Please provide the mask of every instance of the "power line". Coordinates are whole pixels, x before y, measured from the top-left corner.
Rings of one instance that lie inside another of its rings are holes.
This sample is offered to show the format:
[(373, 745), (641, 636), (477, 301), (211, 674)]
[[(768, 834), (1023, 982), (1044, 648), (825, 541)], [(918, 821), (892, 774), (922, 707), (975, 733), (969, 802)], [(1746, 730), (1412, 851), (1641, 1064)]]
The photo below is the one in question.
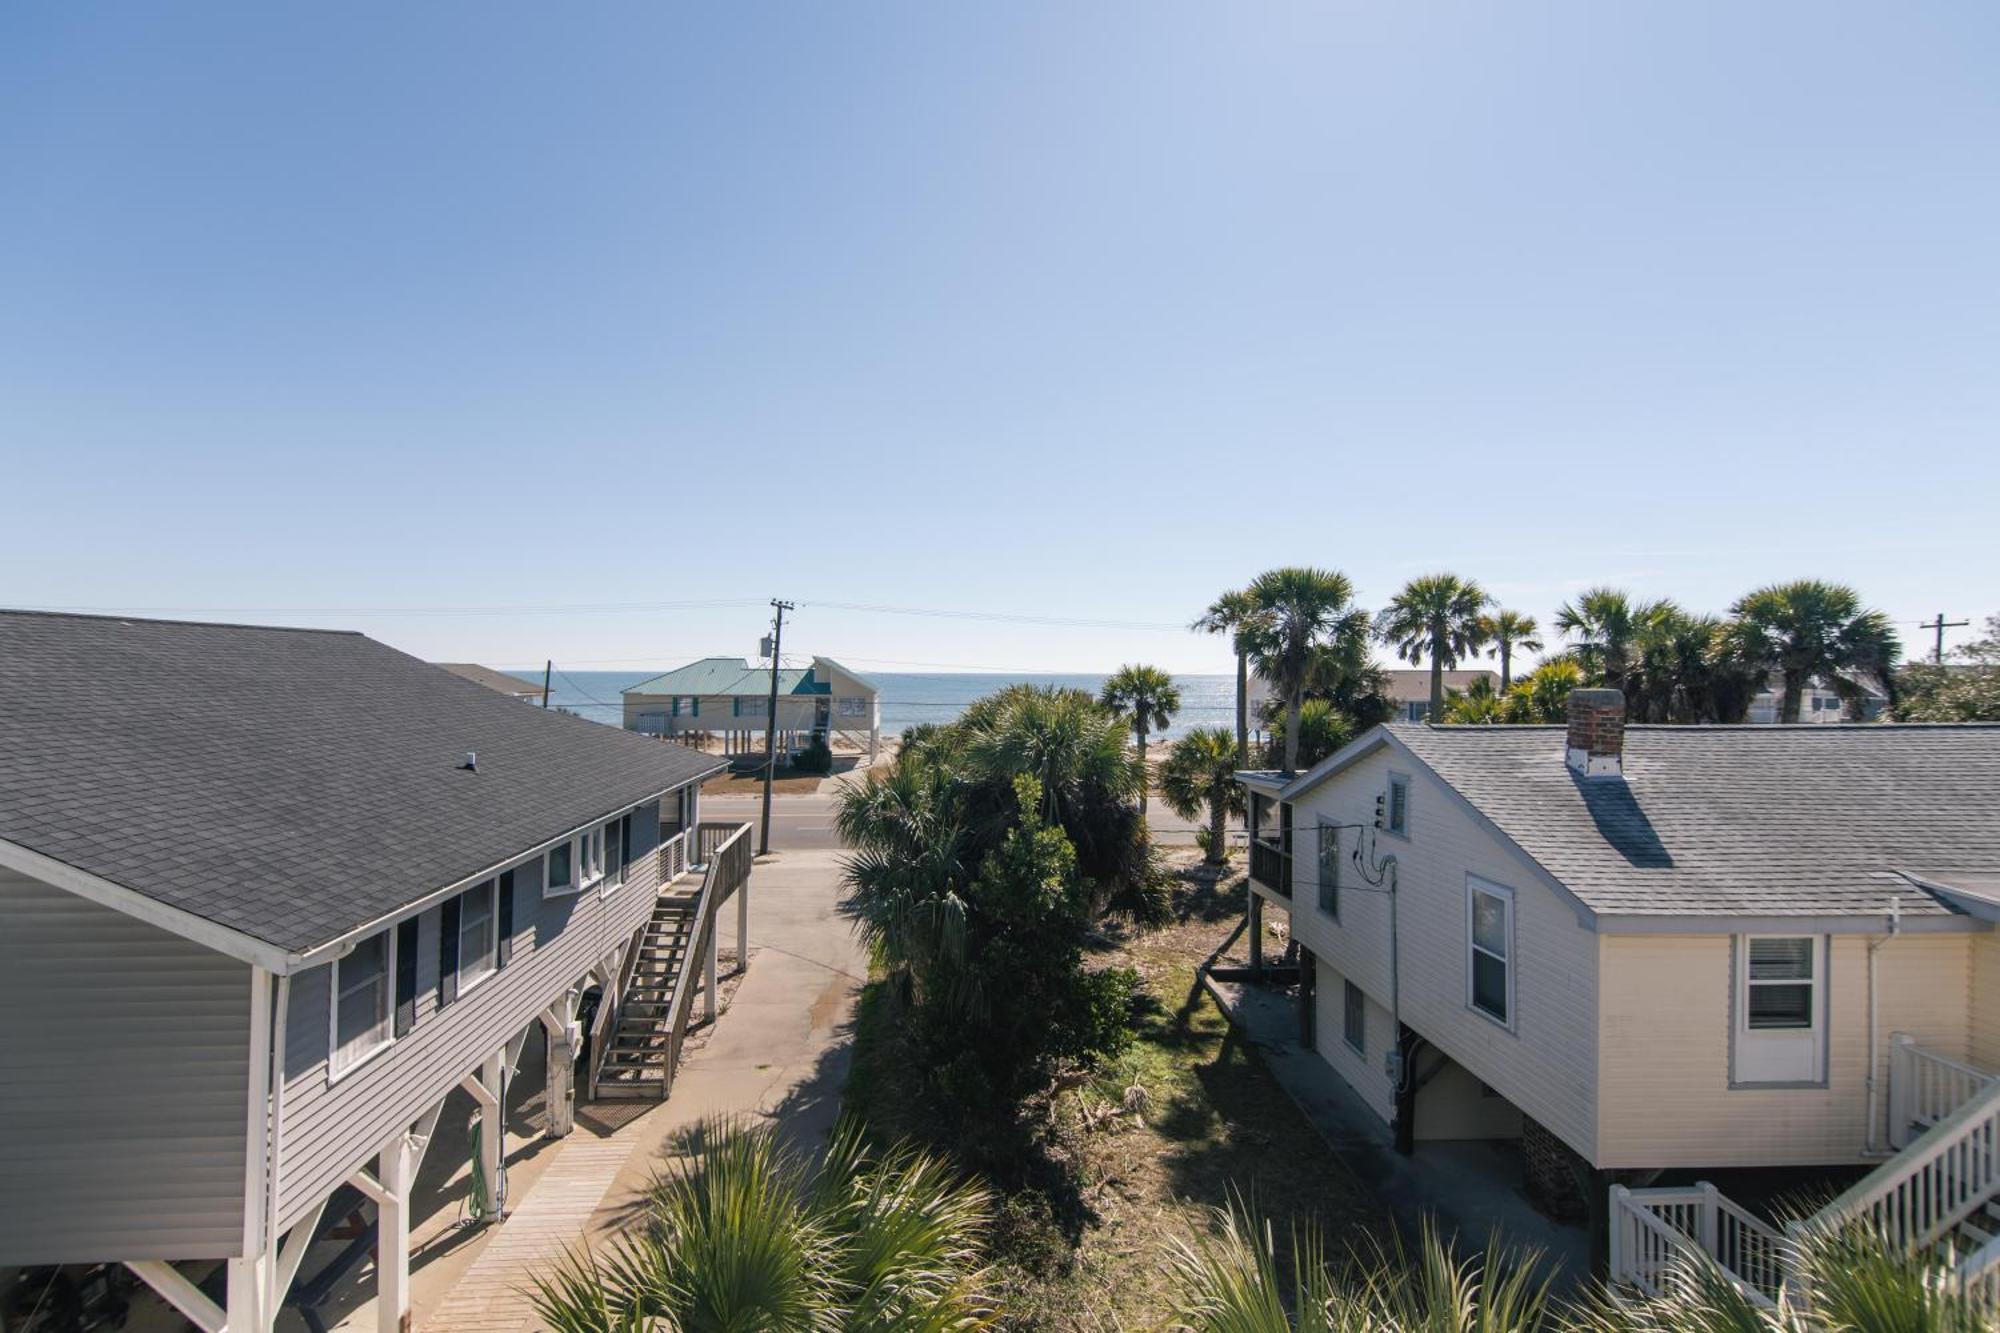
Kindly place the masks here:
[(918, 608), (825, 601), (806, 601), (801, 606), (863, 613), (990, 621), (1001, 623), (1037, 624), (1054, 626), (1088, 628), (1114, 628), (1170, 632), (1185, 634), (1192, 632), (1185, 623), (1154, 622), (1091, 618), (1082, 618), (937, 608)]

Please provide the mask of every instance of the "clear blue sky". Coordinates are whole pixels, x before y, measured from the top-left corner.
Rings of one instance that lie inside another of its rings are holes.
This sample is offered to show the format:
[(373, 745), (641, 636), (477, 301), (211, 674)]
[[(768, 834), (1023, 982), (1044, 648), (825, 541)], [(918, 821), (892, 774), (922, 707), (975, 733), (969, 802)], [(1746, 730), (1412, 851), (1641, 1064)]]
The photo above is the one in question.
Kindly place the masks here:
[[(8, 4), (0, 18), (0, 603), (181, 610), (359, 627), (426, 656), (613, 666), (754, 649), (766, 597), (1122, 621), (1073, 627), (802, 608), (788, 644), (887, 669), (909, 662), (1091, 670), (1138, 658), (1182, 670), (1227, 669), (1222, 645), (1168, 630), (1265, 565), (1304, 561), (1348, 570), (1372, 607), (1411, 574), (1449, 566), (1536, 615), (1600, 580), (1718, 610), (1755, 583), (1809, 574), (1851, 581), (1899, 621), (2000, 611), (2000, 6), (1797, 3), (1114, 5)], [(647, 611), (549, 609), (691, 600), (737, 604)]]

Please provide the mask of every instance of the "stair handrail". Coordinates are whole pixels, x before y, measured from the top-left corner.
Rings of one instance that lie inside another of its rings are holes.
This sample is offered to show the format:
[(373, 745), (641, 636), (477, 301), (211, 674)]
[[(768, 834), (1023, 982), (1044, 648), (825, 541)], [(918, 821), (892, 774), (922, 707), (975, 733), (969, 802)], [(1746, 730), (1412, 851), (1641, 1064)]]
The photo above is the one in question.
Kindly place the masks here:
[(695, 979), (703, 972), (709, 952), (713, 949), (715, 921), (719, 905), (747, 881), (751, 861), (750, 822), (743, 822), (725, 839), (720, 842), (708, 860), (689, 930), (689, 948), (674, 984), (667, 1017), (669, 1037), (664, 1075), (665, 1088), (671, 1088), (688, 1022)]
[[(1761, 1307), (1774, 1306), (1775, 1273), (1763, 1284), (1733, 1269), (1718, 1252), (1721, 1206), (1728, 1202), (1712, 1184), (1703, 1181), (1692, 1187), (1636, 1189), (1612, 1185), (1610, 1204), (1611, 1278), (1614, 1284), (1628, 1283), (1650, 1298), (1664, 1295), (1663, 1280), (1675, 1265), (1710, 1263), (1748, 1300)], [(1746, 1234), (1754, 1233), (1775, 1247), (1783, 1244), (1778, 1231), (1730, 1203), (1729, 1217)], [(1692, 1235), (1667, 1221), (1657, 1209), (1661, 1207), (1693, 1209), (1699, 1235)]]
[(2000, 1191), (2000, 1080), (1995, 1081), (1808, 1219), (1794, 1227), (1832, 1230), (1857, 1221), (1873, 1225), (1897, 1248), (1920, 1249), (1931, 1246)]
[(1962, 1293), (1987, 1309), (2000, 1309), (2000, 1236), (1995, 1236), (1961, 1261), (1955, 1270), (1955, 1278)]

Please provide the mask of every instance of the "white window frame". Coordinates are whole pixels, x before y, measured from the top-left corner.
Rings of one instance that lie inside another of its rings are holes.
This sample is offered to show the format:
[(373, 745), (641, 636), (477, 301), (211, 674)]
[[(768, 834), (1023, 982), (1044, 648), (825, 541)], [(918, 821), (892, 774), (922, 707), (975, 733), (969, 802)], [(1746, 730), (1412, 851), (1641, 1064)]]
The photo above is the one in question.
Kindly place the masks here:
[[(1357, 1055), (1366, 1058), (1366, 1016), (1367, 1000), (1366, 993), (1350, 979), (1343, 978), (1343, 1043)], [(1359, 997), (1360, 1002), (1358, 1007), (1360, 1030), (1359, 1041), (1355, 1040), (1355, 1034), (1348, 1030), (1349, 1002), (1350, 997)]]
[[(1831, 955), (1824, 935), (1760, 933), (1733, 937), (1730, 1084), (1731, 1088), (1784, 1087), (1818, 1088), (1826, 1086), (1829, 1024), (1827, 978)], [(1757, 985), (1808, 986), (1810, 1023), (1802, 1028), (1753, 1028), (1750, 1024), (1750, 991)], [(1754, 981), (1750, 975), (1751, 945), (1760, 940), (1806, 941), (1809, 945), (1810, 975), (1806, 978), (1770, 978)]]
[[(629, 836), (621, 835), (620, 823), (629, 817), (630, 811), (600, 825), (605, 870), (601, 878), (600, 897), (608, 897), (624, 885), (630, 868), (624, 843), (629, 841)], [(615, 873), (609, 870), (610, 861), (608, 851), (613, 839), (622, 837), (621, 852)]]
[[(544, 854), (542, 876), (543, 882), (542, 897), (548, 899), (571, 896), (579, 892), (577, 870), (578, 860), (575, 842), (573, 838), (550, 847)], [(569, 862), (567, 878), (561, 883), (555, 882), (552, 875), (553, 857), (558, 850), (566, 852)]]
[[(1339, 824), (1320, 815), (1316, 820), (1315, 864), (1316, 904), (1320, 912), (1338, 923), (1340, 919), (1340, 881), (1339, 870), (1341, 855)], [(1326, 839), (1330, 836), (1333, 840), (1332, 876), (1330, 906), (1326, 876), (1328, 868), (1324, 851)]]
[(327, 1064), (330, 1082), (337, 1082), (369, 1062), (395, 1043), (395, 996), (397, 957), (397, 927), (393, 925), (377, 933), (384, 938), (384, 964), (380, 979), (382, 1004), (377, 1025), (382, 1033), (381, 1039), (364, 1051), (344, 1057), (340, 1040), (340, 1015), (343, 996), (341, 970), (347, 956), (336, 958), (331, 965)]
[(577, 876), (579, 890), (586, 890), (600, 884), (605, 876), (605, 824), (596, 824), (582, 831), (574, 839)]
[[(1465, 1000), (1467, 1007), (1480, 1016), (1509, 1031), (1515, 1031), (1517, 1016), (1517, 974), (1515, 965), (1518, 960), (1515, 895), (1511, 889), (1468, 873), (1466, 880), (1465, 911)], [(1475, 943), (1474, 931), (1476, 895), (1483, 895), (1499, 900), (1504, 906), (1505, 957), (1497, 955)], [(1480, 955), (1499, 959), (1504, 969), (1506, 1015), (1496, 1015), (1479, 1003), (1476, 997), (1475, 958)]]
[[(458, 994), (461, 998), (498, 971), (499, 881), (497, 877), (472, 888), (460, 895), (457, 965)], [(485, 925), (484, 969), (474, 971), (478, 958), (468, 954), (465, 944), (468, 929), (467, 914), (470, 900), (483, 891), (487, 894)]]
[[(1391, 771), (1384, 799), (1383, 823), (1385, 831), (1392, 836), (1408, 841), (1409, 835), (1410, 798), (1412, 783), (1410, 775), (1399, 771)], [(1400, 828), (1397, 823), (1397, 804), (1396, 797), (1399, 790), (1402, 794), (1402, 816)]]

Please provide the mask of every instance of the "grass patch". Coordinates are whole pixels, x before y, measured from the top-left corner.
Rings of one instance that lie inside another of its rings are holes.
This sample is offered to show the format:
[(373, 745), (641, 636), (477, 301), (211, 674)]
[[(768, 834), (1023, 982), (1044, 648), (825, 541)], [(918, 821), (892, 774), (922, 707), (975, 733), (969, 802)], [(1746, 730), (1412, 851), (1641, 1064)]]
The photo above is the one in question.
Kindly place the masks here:
[[(1229, 937), (1241, 918), (1242, 880), (1183, 865), (1175, 883), (1175, 918), (1169, 925), (1114, 940), (1095, 954), (1093, 965), (1132, 967), (1142, 979), (1133, 1042), (1126, 1051), (1049, 1107), (1046, 1150), (1069, 1170), (1081, 1203), (1083, 1225), (1072, 1247), (1062, 1201), (1028, 1189), (1009, 1197), (995, 1232), (996, 1276), (1014, 1329), (1087, 1333), (1163, 1326), (1175, 1315), (1163, 1265), (1169, 1240), (1207, 1225), (1206, 1208), (1223, 1206), (1238, 1191), (1283, 1232), (1289, 1220), (1314, 1219), (1335, 1245), (1358, 1231), (1388, 1236), (1387, 1214), (1336, 1159), (1250, 1046), (1239, 1038), (1197, 980), (1197, 967)], [(932, 1140), (910, 1061), (900, 1051), (892, 998), (878, 979), (862, 992), (846, 1103), (881, 1137)]]

